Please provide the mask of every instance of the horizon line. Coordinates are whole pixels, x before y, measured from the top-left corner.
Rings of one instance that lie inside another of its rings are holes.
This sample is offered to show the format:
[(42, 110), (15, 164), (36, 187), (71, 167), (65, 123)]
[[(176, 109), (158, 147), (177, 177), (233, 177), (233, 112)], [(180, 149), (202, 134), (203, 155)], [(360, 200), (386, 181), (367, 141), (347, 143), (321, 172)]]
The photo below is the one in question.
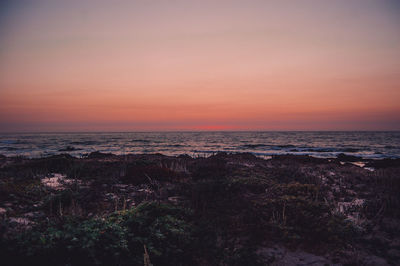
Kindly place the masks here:
[(0, 134), (73, 134), (90, 133), (94, 134), (95, 133), (189, 133), (208, 132), (212, 133), (213, 132), (400, 132), (400, 130), (325, 130), (320, 130), (148, 130), (126, 131), (0, 131)]

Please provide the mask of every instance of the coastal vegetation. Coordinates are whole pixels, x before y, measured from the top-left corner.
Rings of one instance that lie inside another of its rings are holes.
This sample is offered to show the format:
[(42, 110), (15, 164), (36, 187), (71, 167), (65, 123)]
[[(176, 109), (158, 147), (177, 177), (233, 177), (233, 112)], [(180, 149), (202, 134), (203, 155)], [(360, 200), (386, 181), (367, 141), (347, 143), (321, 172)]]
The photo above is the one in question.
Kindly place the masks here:
[(0, 156), (0, 250), (3, 265), (143, 265), (145, 256), (155, 265), (263, 265), (301, 262), (305, 265), (315, 262), (322, 264), (395, 264), (400, 262), (400, 211), (400, 160), (366, 161), (367, 169), (355, 165), (344, 158), (319, 159), (308, 156), (280, 155), (266, 160), (247, 153), (237, 154), (220, 153), (209, 157), (194, 158), (184, 155), (174, 157), (158, 154), (120, 156), (95, 152), (78, 159), (65, 154), (37, 159)]

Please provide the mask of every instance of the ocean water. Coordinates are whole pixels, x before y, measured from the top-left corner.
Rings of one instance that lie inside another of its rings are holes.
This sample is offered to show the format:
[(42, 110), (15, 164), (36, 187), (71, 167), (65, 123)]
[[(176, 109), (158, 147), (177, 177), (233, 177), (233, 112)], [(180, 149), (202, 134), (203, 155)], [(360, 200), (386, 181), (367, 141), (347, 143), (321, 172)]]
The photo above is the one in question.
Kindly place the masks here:
[(400, 158), (400, 132), (271, 132), (260, 132), (142, 132), (120, 133), (48, 133), (0, 134), (0, 154), (11, 156), (21, 155), (34, 158), (64, 153), (79, 157), (94, 151), (109, 152), (116, 154), (122, 154), (159, 153), (167, 155), (174, 155), (187, 154), (191, 156), (206, 156), (223, 151), (232, 153), (241, 152), (249, 152), (259, 156), (268, 156), (282, 154), (305, 154), (324, 158), (335, 157), (341, 153), (374, 159), (385, 158)]

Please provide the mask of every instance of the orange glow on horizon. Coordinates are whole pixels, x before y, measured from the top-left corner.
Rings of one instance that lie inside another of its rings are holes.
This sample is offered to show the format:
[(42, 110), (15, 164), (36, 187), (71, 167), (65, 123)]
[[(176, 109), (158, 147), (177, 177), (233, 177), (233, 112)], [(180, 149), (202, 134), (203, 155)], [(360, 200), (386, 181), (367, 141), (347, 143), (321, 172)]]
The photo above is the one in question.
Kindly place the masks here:
[(171, 3), (122, 2), (118, 5), (111, 5), (102, 0), (94, 4), (86, 0), (68, 3), (57, 1), (38, 0), (33, 3), (11, 6), (4, 20), (0, 21), (1, 42), (0, 57), (0, 131), (63, 131), (196, 130), (400, 130), (400, 22), (394, 8), (376, 1), (345, 1), (325, 2), (308, 0), (301, 4), (261, 1), (203, 1), (199, 4), (188, 1), (178, 1)]

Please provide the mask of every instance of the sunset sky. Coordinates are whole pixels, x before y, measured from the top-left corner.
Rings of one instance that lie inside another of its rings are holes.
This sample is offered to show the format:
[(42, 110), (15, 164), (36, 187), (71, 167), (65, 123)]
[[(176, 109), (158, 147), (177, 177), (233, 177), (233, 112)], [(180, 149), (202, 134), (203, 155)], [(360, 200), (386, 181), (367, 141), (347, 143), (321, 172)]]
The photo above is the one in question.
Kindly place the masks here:
[(158, 130), (400, 130), (400, 1), (391, 0), (239, 1), (101, 1), (12, 0), (0, 2), (0, 131), (135, 131)]

